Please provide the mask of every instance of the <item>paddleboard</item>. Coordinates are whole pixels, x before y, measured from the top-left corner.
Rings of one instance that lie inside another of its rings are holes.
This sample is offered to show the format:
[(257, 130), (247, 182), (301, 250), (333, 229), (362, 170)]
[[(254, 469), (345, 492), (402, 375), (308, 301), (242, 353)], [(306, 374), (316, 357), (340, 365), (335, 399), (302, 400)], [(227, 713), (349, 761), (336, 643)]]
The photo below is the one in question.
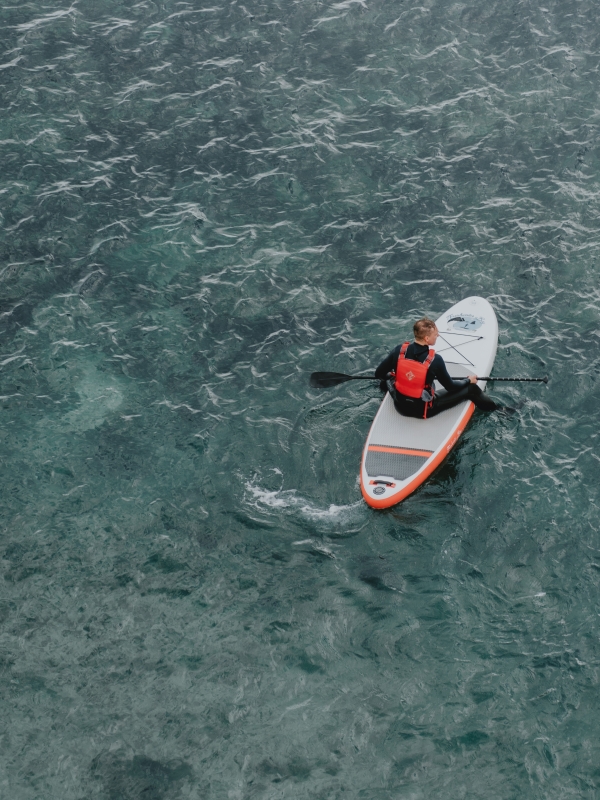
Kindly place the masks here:
[[(382, 509), (397, 504), (417, 489), (441, 463), (455, 445), (470, 419), (476, 406), (470, 401), (466, 401), (430, 419), (421, 420), (403, 416), (396, 411), (391, 396), (387, 392), (370, 429), (363, 452), (360, 478), (361, 490), (366, 503), (373, 508)], [(498, 338), (497, 316), (488, 301), (474, 295), (454, 305), (435, 321), (440, 334), (434, 350), (444, 358), (449, 374), (457, 379), (471, 374), (489, 376), (495, 360)], [(436, 381), (435, 388), (436, 394), (446, 392)], [(485, 390), (486, 381), (479, 381), (478, 385)]]

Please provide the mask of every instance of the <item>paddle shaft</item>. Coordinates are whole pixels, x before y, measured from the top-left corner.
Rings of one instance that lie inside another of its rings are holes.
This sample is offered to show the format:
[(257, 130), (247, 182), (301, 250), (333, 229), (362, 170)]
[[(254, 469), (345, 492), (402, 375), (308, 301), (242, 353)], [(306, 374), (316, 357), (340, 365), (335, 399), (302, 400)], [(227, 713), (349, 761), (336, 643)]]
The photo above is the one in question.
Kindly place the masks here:
[[(548, 383), (548, 377), (540, 378), (503, 377), (485, 376), (477, 376), (477, 380), (493, 381), (516, 382), (539, 382)], [(345, 380), (380, 380), (374, 376), (345, 376)], [(468, 376), (452, 376), (452, 380), (460, 380)]]
[[(330, 388), (350, 380), (379, 380), (374, 376), (352, 376), (340, 373), (326, 372), (317, 372), (311, 374), (310, 381), (311, 386), (318, 388)], [(477, 380), (493, 381), (516, 382), (539, 382), (548, 383), (548, 377), (538, 378), (503, 377), (481, 376)], [(458, 377), (452, 380), (461, 380)]]
[[(478, 376), (477, 380), (494, 381), (517, 382), (539, 382), (548, 383), (548, 377), (546, 376), (543, 378), (528, 378), (510, 377)], [(453, 378), (453, 380), (457, 380), (461, 378)]]

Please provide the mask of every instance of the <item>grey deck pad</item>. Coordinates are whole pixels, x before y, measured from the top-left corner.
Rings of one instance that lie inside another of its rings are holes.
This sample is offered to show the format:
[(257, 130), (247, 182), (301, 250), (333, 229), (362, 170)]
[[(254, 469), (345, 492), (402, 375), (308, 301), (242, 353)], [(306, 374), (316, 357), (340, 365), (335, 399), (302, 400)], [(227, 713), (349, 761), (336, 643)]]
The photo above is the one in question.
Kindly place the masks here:
[(375, 451), (369, 450), (367, 454), (365, 467), (368, 475), (371, 477), (384, 476), (393, 478), (397, 480), (404, 480), (419, 470), (424, 463), (428, 460), (428, 457), (413, 455)]

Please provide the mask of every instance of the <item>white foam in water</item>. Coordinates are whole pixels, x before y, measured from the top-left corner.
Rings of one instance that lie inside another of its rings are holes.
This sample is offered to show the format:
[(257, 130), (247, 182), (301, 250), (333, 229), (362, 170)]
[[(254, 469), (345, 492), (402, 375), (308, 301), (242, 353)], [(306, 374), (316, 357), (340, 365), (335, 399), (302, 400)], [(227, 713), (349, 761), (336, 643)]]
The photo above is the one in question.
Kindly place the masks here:
[(257, 508), (287, 509), (302, 513), (307, 519), (336, 522), (348, 522), (357, 520), (355, 511), (364, 506), (362, 501), (347, 505), (340, 506), (332, 504), (326, 509), (316, 507), (304, 498), (298, 495), (296, 490), (280, 490), (270, 491), (262, 488), (250, 482), (246, 482), (246, 489), (251, 495), (253, 500), (252, 505)]

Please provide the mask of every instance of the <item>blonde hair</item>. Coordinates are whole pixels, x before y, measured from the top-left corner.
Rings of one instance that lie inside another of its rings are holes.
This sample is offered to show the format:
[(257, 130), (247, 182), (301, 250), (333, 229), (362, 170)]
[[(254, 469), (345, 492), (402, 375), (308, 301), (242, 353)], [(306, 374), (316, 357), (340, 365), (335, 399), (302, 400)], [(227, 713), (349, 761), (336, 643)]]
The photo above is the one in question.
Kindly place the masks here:
[(429, 318), (423, 317), (414, 323), (413, 330), (414, 335), (415, 339), (422, 339), (426, 336), (431, 332), (436, 329), (436, 323)]

